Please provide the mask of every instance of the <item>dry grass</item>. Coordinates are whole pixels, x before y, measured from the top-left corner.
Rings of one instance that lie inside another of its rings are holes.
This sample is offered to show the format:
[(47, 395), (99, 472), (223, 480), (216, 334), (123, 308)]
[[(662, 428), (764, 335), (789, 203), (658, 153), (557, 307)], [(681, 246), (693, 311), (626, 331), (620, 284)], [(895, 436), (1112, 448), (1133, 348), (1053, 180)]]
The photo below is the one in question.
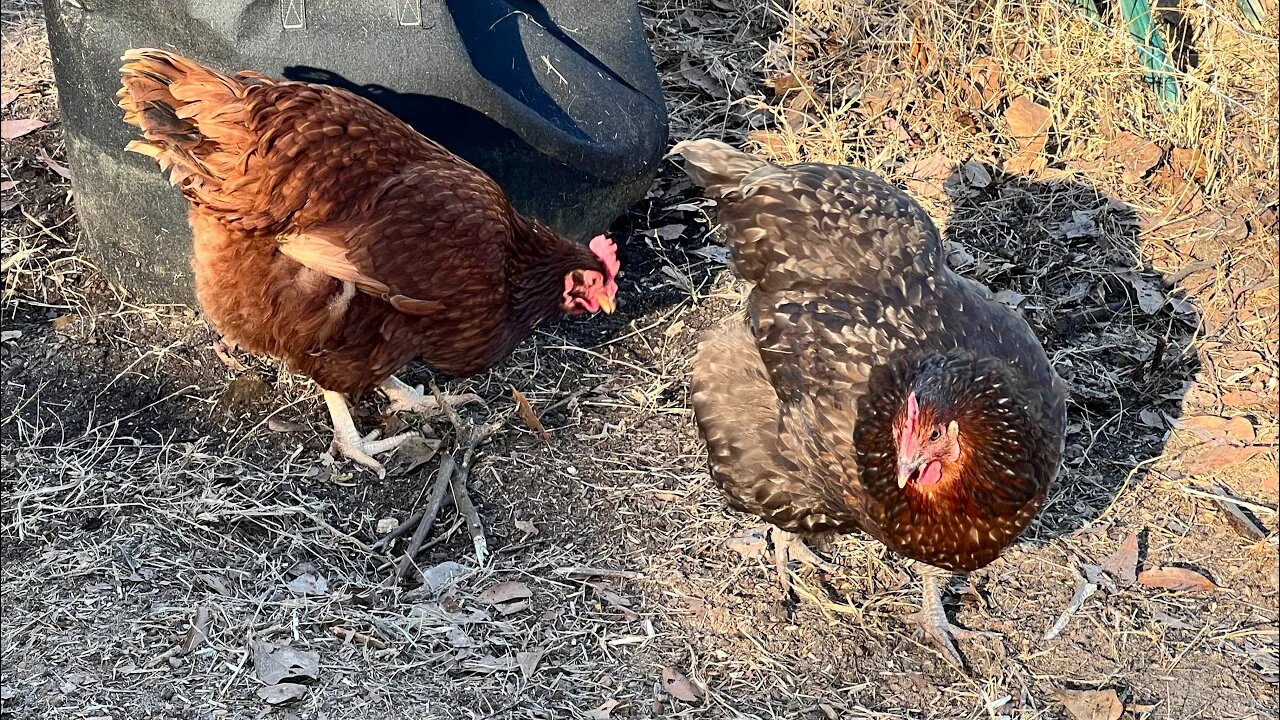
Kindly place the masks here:
[[(753, 544), (736, 541), (754, 522), (726, 511), (707, 475), (687, 404), (687, 365), (699, 331), (736, 309), (740, 288), (723, 273), (705, 202), (670, 170), (615, 229), (624, 257), (624, 312), (604, 322), (553, 324), (494, 372), (445, 389), (481, 393), (495, 418), (511, 409), (509, 384), (526, 394), (552, 435), (549, 447), (523, 425), (510, 424), (481, 454), (470, 476), (494, 557), (477, 568), (466, 531), (449, 507), (418, 566), (464, 568), (443, 592), (385, 585), (403, 540), (381, 549), (379, 522), (420, 508), (436, 462), (380, 480), (322, 460), (328, 421), (311, 385), (251, 357), (235, 372), (211, 356), (212, 333), (188, 310), (130, 305), (79, 255), (56, 124), (5, 145), (3, 256), (3, 544), (0, 694), (3, 718), (601, 718), (1063, 718), (1060, 689), (1115, 688), (1132, 718), (1266, 718), (1277, 708), (1276, 391), (1276, 9), (1262, 38), (1239, 31), (1235, 7), (1187, 6), (1201, 60), (1182, 75), (1188, 104), (1172, 116), (1156, 111), (1124, 36), (1082, 21), (1063, 5), (906, 5), (798, 1), (786, 9), (740, 0), (660, 0), (644, 6), (672, 115), (673, 140), (705, 135), (749, 143), (782, 158), (862, 163), (912, 188), (945, 227), (953, 262), (1022, 308), (1074, 388), (1064, 484), (1025, 540), (955, 595), (958, 623), (1003, 632), (1003, 640), (963, 645), (973, 670), (958, 674), (898, 620), (918, 602), (907, 565), (865, 537), (840, 538), (825, 549), (850, 570), (836, 578), (805, 577), (808, 589), (842, 604), (838, 613), (783, 598)], [(57, 119), (36, 2), (5, 4), (3, 90), (20, 92), (3, 117)], [(1054, 639), (1044, 638), (1088, 573), (1136, 531), (1142, 568), (1183, 564), (1210, 574), (1222, 589), (1200, 594), (1101, 584)], [(260, 642), (285, 640), (320, 655), (306, 698), (280, 710), (264, 706), (252, 651)], [(1004, 113), (1020, 96), (1045, 106), (1053, 120), (1043, 154), (1023, 155)], [(1267, 529), (1263, 541), (1243, 539), (1204, 490), (1224, 483)], [(529, 590), (529, 607), (495, 607), (483, 593), (508, 580)], [(687, 703), (663, 691), (662, 668), (680, 669), (704, 697)], [(1142, 140), (1159, 148), (1160, 163), (1137, 172), (1120, 161), (1120, 149), (1143, 150)], [(975, 66), (1002, 68), (997, 88), (968, 90)], [(410, 420), (451, 448), (447, 427)], [(1174, 147), (1204, 154), (1205, 173), (1196, 171)]]

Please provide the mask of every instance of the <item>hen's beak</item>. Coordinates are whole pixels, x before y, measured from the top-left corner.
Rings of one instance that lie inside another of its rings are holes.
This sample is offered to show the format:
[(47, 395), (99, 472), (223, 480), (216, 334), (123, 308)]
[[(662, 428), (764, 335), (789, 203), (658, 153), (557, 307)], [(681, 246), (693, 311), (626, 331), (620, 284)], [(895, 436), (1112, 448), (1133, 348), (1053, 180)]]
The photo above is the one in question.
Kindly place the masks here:
[(899, 463), (897, 482), (899, 489), (905, 489), (906, 485), (918, 476), (925, 462), (922, 458), (914, 458), (911, 460)]
[(616, 309), (616, 305), (614, 299), (606, 295), (600, 295), (597, 300), (600, 310), (607, 314), (612, 314)]

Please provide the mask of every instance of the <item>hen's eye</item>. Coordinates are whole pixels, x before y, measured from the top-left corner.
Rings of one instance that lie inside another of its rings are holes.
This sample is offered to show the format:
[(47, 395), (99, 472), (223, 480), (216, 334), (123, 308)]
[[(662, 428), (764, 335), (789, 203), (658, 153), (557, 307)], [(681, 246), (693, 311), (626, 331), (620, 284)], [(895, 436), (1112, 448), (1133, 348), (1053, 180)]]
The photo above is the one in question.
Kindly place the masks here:
[(937, 441), (941, 436), (941, 431), (939, 428), (935, 427), (931, 432), (929, 436), (929, 441)]

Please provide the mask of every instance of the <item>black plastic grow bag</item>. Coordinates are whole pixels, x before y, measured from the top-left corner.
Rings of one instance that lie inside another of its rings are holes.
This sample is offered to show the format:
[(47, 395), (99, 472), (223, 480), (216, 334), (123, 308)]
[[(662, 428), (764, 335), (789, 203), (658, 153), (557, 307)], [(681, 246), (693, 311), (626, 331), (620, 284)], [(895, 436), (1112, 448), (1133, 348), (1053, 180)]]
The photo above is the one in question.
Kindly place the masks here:
[(183, 199), (149, 160), (123, 151), (134, 130), (123, 123), (115, 103), (120, 55), (131, 47), (167, 48), (224, 71), (250, 69), (273, 76), (343, 86), (376, 102), (492, 175), (522, 211), (538, 216), (569, 236), (583, 238), (601, 231), (649, 187), (667, 141), (666, 109), (634, 0), (66, 0), (45, 0), (46, 16), (78, 211), (91, 253), (116, 282), (147, 300), (187, 303), (193, 299), (188, 262), (190, 243)]

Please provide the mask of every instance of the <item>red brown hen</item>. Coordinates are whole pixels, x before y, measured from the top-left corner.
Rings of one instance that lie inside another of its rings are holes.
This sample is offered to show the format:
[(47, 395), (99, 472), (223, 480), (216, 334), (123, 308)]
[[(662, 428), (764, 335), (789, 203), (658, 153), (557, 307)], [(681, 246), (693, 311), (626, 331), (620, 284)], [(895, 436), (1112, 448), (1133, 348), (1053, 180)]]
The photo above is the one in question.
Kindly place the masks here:
[(785, 586), (788, 557), (822, 564), (793, 533), (864, 531), (895, 551), (926, 564), (924, 604), (915, 619), (952, 660), (961, 662), (950, 636), (967, 634), (946, 620), (935, 570), (970, 571), (987, 565), (1024, 530), (1041, 505), (1059, 469), (1065, 430), (1065, 388), (1025, 321), (947, 267), (941, 238), (930, 218), (911, 197), (866, 170), (817, 163), (779, 167), (712, 140), (677, 144), (686, 172), (716, 199), (735, 272), (751, 285), (746, 320), (736, 319), (706, 334), (694, 361), (692, 389), (696, 420), (709, 450), (711, 473), (735, 509), (760, 516), (774, 525), (775, 557)]
[(276, 358), (320, 384), (334, 422), (336, 450), (381, 473), (374, 455), (397, 447), (409, 434), (383, 439), (359, 436), (344, 398), (380, 386), (392, 400), (391, 410), (433, 410), (436, 400), (392, 376), (415, 356), (441, 371), (459, 375), (476, 374), (504, 358), (540, 322), (558, 313), (612, 312), (618, 268), (613, 242), (600, 235), (586, 247), (561, 237), (537, 220), (520, 215), (491, 178), (374, 104), (344, 90), (327, 86), (274, 80), (248, 71), (229, 76), (168, 52), (140, 48), (125, 53), (119, 101), (127, 122), (139, 128), (145, 139), (131, 142), (128, 149), (154, 158), (189, 200), (197, 296), (209, 320), (226, 339), (250, 351)]

